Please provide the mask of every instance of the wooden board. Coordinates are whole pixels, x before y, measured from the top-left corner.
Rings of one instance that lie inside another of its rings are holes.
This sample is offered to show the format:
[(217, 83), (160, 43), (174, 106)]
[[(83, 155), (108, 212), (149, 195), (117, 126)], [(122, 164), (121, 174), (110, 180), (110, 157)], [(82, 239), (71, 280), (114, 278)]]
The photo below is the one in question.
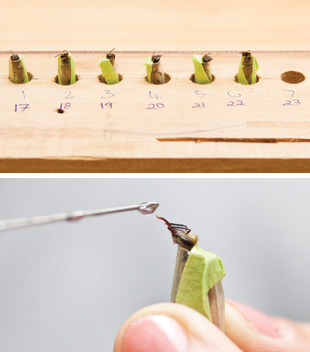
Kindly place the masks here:
[(99, 50), (117, 48), (117, 50), (196, 50), (200, 49), (209, 51), (220, 50), (308, 50), (310, 25), (309, 16), (310, 2), (306, 0), (261, 0), (257, 2), (245, 0), (226, 0), (216, 1), (196, 0), (195, 2), (174, 0), (157, 0), (155, 4), (140, 0), (55, 0), (51, 1), (47, 0), (2, 0), (0, 15), (0, 50)]
[[(259, 83), (248, 87), (234, 82), (234, 76), (238, 69), (240, 58), (239, 52), (213, 52), (213, 72), (216, 78), (211, 85), (196, 85), (189, 78), (193, 72), (192, 52), (163, 52), (162, 63), (166, 71), (171, 77), (171, 82), (158, 86), (146, 83), (144, 61), (152, 52), (117, 52), (117, 62), (119, 71), (124, 77), (118, 85), (108, 86), (98, 81), (100, 72), (99, 63), (105, 52), (73, 52), (79, 81), (71, 86), (60, 86), (53, 81), (57, 71), (56, 52), (26, 52), (22, 53), (28, 71), (34, 75), (34, 79), (29, 83), (21, 85), (12, 84), (7, 77), (9, 52), (0, 52), (1, 115), (0, 148), (0, 171), (5, 172), (123, 172), (225, 172), (230, 171), (285, 172), (310, 171), (310, 117), (309, 80), (296, 84), (289, 84), (280, 80), (282, 72), (296, 70), (309, 77), (310, 52), (255, 52), (260, 66), (258, 73), (260, 77)], [(65, 114), (56, 113), (61, 104)]]

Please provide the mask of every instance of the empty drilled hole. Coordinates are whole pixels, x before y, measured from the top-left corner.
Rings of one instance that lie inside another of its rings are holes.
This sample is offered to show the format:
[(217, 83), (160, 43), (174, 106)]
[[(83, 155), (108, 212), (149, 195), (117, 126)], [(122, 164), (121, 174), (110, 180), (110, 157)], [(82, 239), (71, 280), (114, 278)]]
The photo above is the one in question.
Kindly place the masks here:
[[(235, 74), (234, 79), (235, 82), (239, 84), (243, 84), (241, 83), (239, 83), (237, 79), (238, 75), (239, 74)], [(260, 79), (260, 76), (256, 75), (256, 83), (253, 83), (250, 85), (258, 83)]]
[[(165, 83), (164, 84), (168, 83), (171, 79), (171, 76), (169, 74), (165, 73)], [(145, 79), (148, 83), (148, 79), (147, 76), (145, 76)]]
[(300, 72), (296, 71), (288, 71), (281, 74), (281, 80), (287, 83), (292, 84), (297, 84), (302, 82), (305, 80), (305, 76)]
[(60, 109), (55, 110), (57, 111), (57, 113), (63, 114), (65, 111), (64, 110), (59, 108)]
[[(194, 83), (196, 83), (195, 78), (195, 74), (192, 74), (190, 78), (190, 80)], [(211, 82), (212, 84), (215, 80), (215, 77), (212, 73), (212, 82)]]
[[(58, 79), (58, 75), (56, 75), (56, 78), (55, 76), (54, 81), (58, 84), (59, 84)], [(79, 76), (78, 75), (74, 76), (76, 77), (76, 83), (79, 79)], [(69, 84), (61, 84), (64, 85), (71, 85)]]
[[(102, 75), (101, 73), (98, 77), (99, 82), (106, 84), (107, 84), (105, 79)], [(120, 82), (121, 82), (123, 78), (124, 77), (120, 74), (118, 74), (119, 83)]]

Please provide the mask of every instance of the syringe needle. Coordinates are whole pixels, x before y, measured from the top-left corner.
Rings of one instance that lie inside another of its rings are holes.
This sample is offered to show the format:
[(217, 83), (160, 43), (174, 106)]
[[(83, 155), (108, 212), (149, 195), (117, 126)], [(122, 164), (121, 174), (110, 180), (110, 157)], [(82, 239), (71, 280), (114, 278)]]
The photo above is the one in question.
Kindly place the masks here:
[(76, 221), (86, 217), (103, 215), (137, 210), (142, 214), (145, 215), (151, 214), (156, 211), (160, 203), (154, 202), (146, 202), (136, 205), (126, 206), (120, 207), (100, 209), (94, 210), (80, 211), (76, 211), (68, 213), (64, 213), (41, 216), (32, 217), (28, 218), (21, 218), (17, 219), (7, 220), (0, 221), (0, 231), (4, 231), (14, 229), (32, 226), (50, 223), (62, 221)]

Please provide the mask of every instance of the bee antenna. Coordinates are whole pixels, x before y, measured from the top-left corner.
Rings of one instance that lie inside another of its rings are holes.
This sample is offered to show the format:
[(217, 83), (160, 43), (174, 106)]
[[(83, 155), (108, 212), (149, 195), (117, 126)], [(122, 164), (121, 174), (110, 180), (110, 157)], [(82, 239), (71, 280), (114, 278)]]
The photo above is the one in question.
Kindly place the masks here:
[(60, 53), (55, 56), (55, 57), (59, 57), (58, 56), (66, 54), (68, 52), (66, 50), (62, 50), (64, 51)]
[(156, 216), (159, 220), (163, 220), (166, 224), (168, 226), (172, 225), (166, 220), (166, 219), (162, 217)]

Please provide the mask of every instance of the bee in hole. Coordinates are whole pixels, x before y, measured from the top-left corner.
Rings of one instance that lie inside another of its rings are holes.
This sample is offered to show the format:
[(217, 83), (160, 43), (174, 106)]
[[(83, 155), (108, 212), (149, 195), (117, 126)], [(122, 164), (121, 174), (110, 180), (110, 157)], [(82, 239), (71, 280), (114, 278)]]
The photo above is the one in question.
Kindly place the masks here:
[(28, 72), (27, 71), (24, 64), (22, 57), (23, 56), (19, 54), (19, 55), (13, 53), (13, 51), (11, 57), (10, 55), (9, 64), (9, 78), (12, 83), (20, 84), (29, 82)]
[(156, 55), (153, 53), (152, 57), (148, 57), (145, 64), (147, 67), (147, 78), (148, 82), (155, 84), (164, 84), (166, 83), (166, 79), (164, 71), (160, 61), (162, 55)]
[(157, 218), (164, 221), (172, 235), (173, 242), (176, 244), (189, 251), (196, 245), (198, 240), (198, 236), (190, 233), (191, 230), (186, 227), (188, 226), (180, 224), (170, 223), (164, 218), (160, 217), (157, 216)]
[(65, 50), (63, 52), (56, 56), (57, 58), (58, 56), (58, 70), (57, 83), (61, 85), (70, 85), (76, 83), (75, 64), (75, 63), (71, 54)]
[(106, 84), (111, 85), (119, 83), (120, 79), (120, 76), (117, 71), (117, 66), (115, 62), (116, 55), (112, 51), (116, 49), (114, 47), (113, 49), (109, 51), (106, 55), (106, 57), (101, 60), (99, 64), (101, 68), (102, 72), (101, 81), (102, 82)]
[(248, 50), (249, 51), (244, 51), (239, 53), (243, 56), (241, 56), (241, 60), (238, 73), (237, 78), (238, 83), (249, 85), (256, 83), (257, 83), (257, 79), (256, 72), (258, 68), (259, 67), (255, 56)]
[(111, 65), (115, 68), (115, 54), (111, 52), (116, 49), (114, 47), (113, 49), (109, 51), (106, 55), (106, 58), (110, 61)]
[(202, 65), (205, 72), (208, 77), (209, 81), (212, 82), (213, 80), (213, 78), (211, 66), (212, 57), (208, 56), (212, 53), (207, 53), (209, 54), (205, 54), (202, 58)]

